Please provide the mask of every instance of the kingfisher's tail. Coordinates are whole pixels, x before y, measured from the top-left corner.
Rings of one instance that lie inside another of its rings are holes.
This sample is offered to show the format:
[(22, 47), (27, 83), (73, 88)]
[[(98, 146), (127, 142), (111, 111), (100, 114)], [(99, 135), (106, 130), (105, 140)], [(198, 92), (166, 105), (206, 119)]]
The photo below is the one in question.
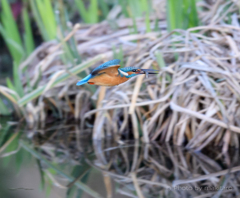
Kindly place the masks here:
[(92, 77), (91, 73), (90, 75), (87, 76), (78, 82), (77, 83), (76, 85), (79, 86), (84, 84), (88, 82), (88, 79), (89, 81)]

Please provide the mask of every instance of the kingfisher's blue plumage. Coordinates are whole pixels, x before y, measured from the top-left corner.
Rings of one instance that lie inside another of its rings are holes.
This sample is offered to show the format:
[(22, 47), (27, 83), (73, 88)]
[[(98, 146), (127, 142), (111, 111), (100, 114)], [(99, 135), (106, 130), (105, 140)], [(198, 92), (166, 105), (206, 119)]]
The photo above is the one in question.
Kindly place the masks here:
[(93, 75), (95, 75), (100, 71), (109, 67), (119, 65), (121, 61), (119, 59), (116, 59), (109, 61), (102, 64), (96, 68), (90, 73)]
[(78, 82), (77, 83), (76, 85), (79, 86), (84, 84), (88, 82), (88, 79), (89, 81), (92, 77), (91, 73), (90, 75), (87, 76)]
[(120, 61), (119, 59), (116, 59), (112, 60), (102, 64), (96, 68), (86, 77), (79, 81), (76, 85), (82, 85), (86, 83), (98, 85), (109, 86), (113, 86), (118, 85), (124, 82), (125, 82), (132, 77), (142, 74), (147, 74), (145, 75), (152, 74), (157, 74), (156, 70), (148, 69), (140, 69), (135, 67), (131, 67), (119, 68), (120, 66)]

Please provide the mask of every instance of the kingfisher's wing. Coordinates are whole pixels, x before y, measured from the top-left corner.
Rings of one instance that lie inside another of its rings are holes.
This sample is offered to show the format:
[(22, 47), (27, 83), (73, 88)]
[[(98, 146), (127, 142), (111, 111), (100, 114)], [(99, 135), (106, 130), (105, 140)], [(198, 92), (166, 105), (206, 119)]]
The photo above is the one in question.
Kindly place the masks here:
[(101, 73), (107, 73), (111, 72), (110, 73), (115, 72), (115, 69), (117, 72), (117, 70), (120, 66), (120, 61), (119, 59), (115, 59), (104, 63), (93, 70), (91, 73), (93, 76), (97, 75)]

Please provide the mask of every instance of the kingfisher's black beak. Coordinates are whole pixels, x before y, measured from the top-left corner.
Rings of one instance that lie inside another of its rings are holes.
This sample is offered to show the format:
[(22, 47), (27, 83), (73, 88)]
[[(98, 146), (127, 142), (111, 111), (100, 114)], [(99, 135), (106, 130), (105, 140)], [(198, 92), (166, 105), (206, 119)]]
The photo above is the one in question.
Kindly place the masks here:
[(140, 74), (158, 74), (159, 72), (159, 70), (149, 69), (141, 69)]

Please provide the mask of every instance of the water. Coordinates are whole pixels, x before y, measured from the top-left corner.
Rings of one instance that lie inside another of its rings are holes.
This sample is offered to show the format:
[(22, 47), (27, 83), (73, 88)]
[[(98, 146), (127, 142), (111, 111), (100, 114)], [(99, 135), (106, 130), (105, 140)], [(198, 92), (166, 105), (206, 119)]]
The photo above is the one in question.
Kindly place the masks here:
[(86, 198), (94, 197), (111, 198), (143, 197), (147, 198), (164, 197), (239, 197), (240, 170), (239, 150), (231, 150), (223, 156), (220, 148), (215, 147), (206, 149), (202, 152), (197, 152), (186, 150), (181, 147), (172, 146), (168, 144), (160, 144), (155, 142), (150, 144), (144, 144), (139, 142), (129, 141), (118, 143), (111, 139), (93, 142), (91, 140), (91, 131), (82, 131), (75, 125), (58, 125), (46, 127), (45, 130), (28, 129), (24, 126), (16, 126), (8, 127), (3, 124), (0, 133), (0, 172), (1, 176), (0, 185), (0, 197), (32, 197), (36, 198), (49, 197), (53, 198), (64, 197), (81, 197)]

